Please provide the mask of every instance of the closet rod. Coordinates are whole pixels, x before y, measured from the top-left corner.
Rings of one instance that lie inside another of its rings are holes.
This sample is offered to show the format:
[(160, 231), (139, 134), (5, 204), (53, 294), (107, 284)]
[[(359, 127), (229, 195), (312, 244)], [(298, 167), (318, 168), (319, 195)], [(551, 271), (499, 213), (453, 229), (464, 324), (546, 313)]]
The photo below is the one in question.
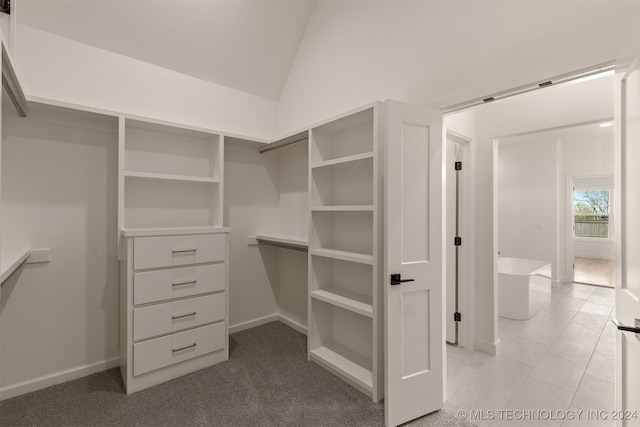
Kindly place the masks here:
[(266, 148), (259, 150), (260, 154), (270, 151), (285, 147), (296, 143), (308, 140), (308, 131), (304, 131), (297, 134), (291, 136), (269, 144)]
[(2, 85), (6, 90), (9, 97), (17, 111), (20, 117), (24, 118), (27, 116), (26, 111), (26, 98), (22, 90), (6, 50), (3, 44), (2, 51)]
[(295, 250), (303, 252), (308, 252), (308, 248), (306, 247), (289, 244), (283, 243), (264, 240), (260, 239), (256, 239), (258, 242), (260, 244), (277, 247), (288, 249)]

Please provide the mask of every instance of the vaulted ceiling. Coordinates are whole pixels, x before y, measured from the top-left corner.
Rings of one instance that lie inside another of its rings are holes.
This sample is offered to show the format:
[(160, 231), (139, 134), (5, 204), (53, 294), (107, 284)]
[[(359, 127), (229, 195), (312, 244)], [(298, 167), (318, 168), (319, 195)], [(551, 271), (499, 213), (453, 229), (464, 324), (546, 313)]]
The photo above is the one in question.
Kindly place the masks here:
[[(333, 84), (333, 90), (344, 91), (344, 85), (334, 84), (344, 73), (367, 82), (382, 78), (407, 80), (405, 98), (422, 101), (449, 97), (457, 101), (467, 100), (472, 87), (481, 95), (492, 94), (484, 89), (502, 90), (616, 58), (628, 28), (638, 22), (634, 12), (638, 0), (579, 0), (386, 0), (389, 4), (420, 3), (427, 5), (424, 13), (406, 16), (402, 7), (393, 15), (393, 9), (379, 21), (365, 22), (349, 8), (331, 7), (342, 2), (369, 6), (385, 2), (369, 0), (19, 0), (15, 2), (18, 23), (221, 85), (274, 100), (280, 100), (290, 72), (294, 76), (297, 62), (312, 68), (320, 91), (328, 90), (325, 80)], [(342, 38), (347, 24), (359, 40), (373, 40), (369, 43), (350, 43)], [(369, 93), (370, 88), (352, 80), (347, 83), (355, 92), (362, 85)], [(365, 65), (348, 68), (350, 58), (358, 58)], [(368, 73), (362, 73), (362, 67), (377, 68)], [(293, 84), (296, 97), (301, 89)], [(334, 17), (331, 12), (348, 15)]]
[(314, 6), (315, 0), (128, 0), (20, 0), (15, 6), (18, 22), (64, 37), (228, 87), (272, 99), (278, 99)]

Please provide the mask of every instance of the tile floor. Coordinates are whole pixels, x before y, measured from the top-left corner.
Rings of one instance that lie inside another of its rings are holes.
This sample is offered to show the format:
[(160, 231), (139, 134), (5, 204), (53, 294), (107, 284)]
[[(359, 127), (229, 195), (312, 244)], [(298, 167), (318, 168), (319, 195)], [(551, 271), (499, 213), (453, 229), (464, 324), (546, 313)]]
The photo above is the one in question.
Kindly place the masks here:
[[(511, 426), (553, 425), (558, 426), (614, 426), (608, 421), (587, 420), (587, 410), (610, 411), (614, 409), (615, 328), (610, 319), (614, 313), (614, 289), (578, 284), (563, 284), (549, 289), (550, 297), (538, 312), (528, 320), (522, 322), (499, 317), (499, 348), (496, 356), (447, 345), (447, 399), (444, 407), (455, 415), (458, 410), (466, 411), (468, 421), (480, 426), (506, 425)], [(485, 410), (480, 415), (480, 419), (471, 419), (470, 410)], [(561, 411), (552, 419), (537, 420), (552, 413), (539, 411)], [(557, 419), (577, 415), (579, 410), (584, 410), (580, 420)], [(525, 413), (505, 410), (528, 410), (527, 419), (522, 419)]]

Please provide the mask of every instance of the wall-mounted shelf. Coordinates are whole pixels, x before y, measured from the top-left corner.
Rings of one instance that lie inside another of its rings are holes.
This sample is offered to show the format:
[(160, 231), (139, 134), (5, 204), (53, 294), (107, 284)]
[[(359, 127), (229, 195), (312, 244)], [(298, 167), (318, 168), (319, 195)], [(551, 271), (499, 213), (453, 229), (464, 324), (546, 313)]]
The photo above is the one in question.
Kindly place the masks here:
[(328, 205), (326, 206), (312, 206), (311, 209), (312, 212), (373, 212), (375, 206), (371, 205)]
[(298, 236), (292, 236), (277, 234), (256, 234), (255, 237), (258, 243), (298, 250), (304, 251), (308, 251), (308, 242), (305, 238)]
[(179, 175), (167, 174), (155, 173), (132, 171), (125, 171), (123, 176), (127, 177), (145, 179), (165, 180), (172, 181), (199, 182), (206, 183), (220, 183), (220, 178), (205, 177), (193, 176)]
[(31, 252), (30, 248), (2, 248), (0, 255), (0, 283), (3, 283), (29, 256)]
[(323, 168), (330, 169), (335, 169), (345, 167), (358, 167), (359, 164), (364, 164), (369, 163), (373, 160), (374, 156), (373, 152), (368, 152), (359, 154), (342, 157), (335, 159), (314, 163), (311, 166), (312, 169), (319, 169)]

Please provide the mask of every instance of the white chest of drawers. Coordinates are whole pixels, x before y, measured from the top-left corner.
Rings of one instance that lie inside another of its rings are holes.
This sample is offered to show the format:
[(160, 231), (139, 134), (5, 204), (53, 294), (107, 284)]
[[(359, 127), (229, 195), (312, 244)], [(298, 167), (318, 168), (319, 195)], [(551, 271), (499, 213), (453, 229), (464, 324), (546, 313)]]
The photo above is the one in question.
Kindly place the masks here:
[(228, 228), (203, 227), (190, 229), (156, 229), (126, 230), (122, 233), (124, 248), (120, 268), (121, 279), (120, 308), (120, 337), (121, 371), (126, 390), (128, 394), (162, 383), (212, 365), (228, 360), (228, 282)]

